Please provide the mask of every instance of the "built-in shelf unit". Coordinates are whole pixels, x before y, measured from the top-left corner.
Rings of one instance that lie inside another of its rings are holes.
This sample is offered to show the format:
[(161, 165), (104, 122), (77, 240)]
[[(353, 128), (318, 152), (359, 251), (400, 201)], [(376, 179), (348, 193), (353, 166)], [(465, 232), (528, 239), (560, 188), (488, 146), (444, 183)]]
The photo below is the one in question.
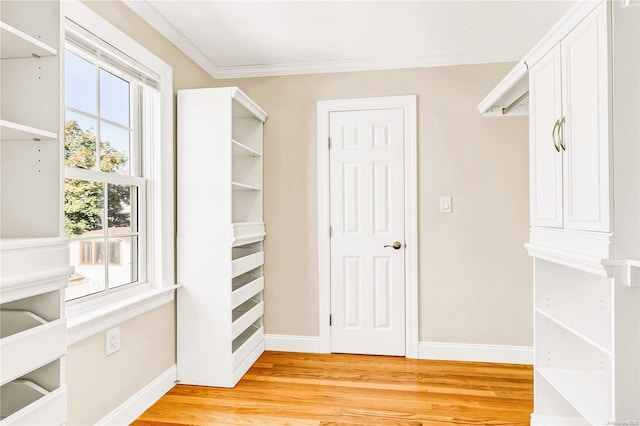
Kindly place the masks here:
[(178, 217), (177, 244), (178, 282), (177, 310), (178, 380), (182, 383), (213, 386), (233, 387), (264, 350), (264, 335), (262, 323), (264, 308), (262, 293), (264, 286), (262, 267), (264, 262), (263, 241), (266, 234), (263, 218), (263, 124), (268, 116), (238, 88), (219, 88), (183, 90), (178, 92)]
[(70, 272), (67, 239), (53, 238), (3, 239), (0, 243), (0, 273), (1, 277), (0, 292), (0, 425), (5, 426), (16, 424), (59, 425), (66, 423), (66, 387), (64, 381), (64, 360), (66, 352), (66, 321), (64, 315), (64, 292)]
[(0, 126), (1, 190), (2, 197), (1, 210), (2, 222), (0, 232), (2, 238), (54, 237), (60, 234), (61, 164), (61, 146), (59, 136), (63, 127), (60, 117), (61, 60), (59, 53), (61, 42), (59, 2), (41, 1), (28, 2), (20, 1), (2, 1), (0, 14), (1, 90)]
[(535, 352), (533, 425), (588, 425), (621, 424), (640, 419), (640, 130), (639, 124), (640, 98), (640, 3), (636, 1), (579, 1), (496, 87), (478, 107), (483, 114), (490, 115), (519, 93), (527, 91), (529, 98), (530, 239), (525, 248), (534, 259), (534, 344)]
[(62, 35), (60, 25), (60, 2), (46, 1), (1, 1), (0, 12), (1, 103), (0, 115), (0, 268), (0, 426), (21, 424), (60, 425), (66, 422), (66, 388), (64, 378), (64, 366), (66, 350), (66, 325), (64, 305), (64, 292), (70, 272), (67, 240), (61, 237), (62, 186), (61, 171), (62, 157), (60, 136), (62, 131), (61, 110), (61, 57)]

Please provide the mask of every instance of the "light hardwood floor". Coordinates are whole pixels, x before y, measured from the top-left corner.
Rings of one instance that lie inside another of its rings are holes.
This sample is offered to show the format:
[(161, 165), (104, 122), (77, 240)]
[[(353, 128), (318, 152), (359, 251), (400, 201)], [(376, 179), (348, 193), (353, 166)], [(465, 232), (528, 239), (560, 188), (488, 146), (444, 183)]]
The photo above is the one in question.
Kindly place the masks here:
[(418, 360), (394, 357), (355, 355), (265, 352), (234, 389), (228, 389), (181, 385), (176, 386), (134, 422), (134, 426), (207, 425), (238, 425), (281, 426), (288, 425), (349, 426), (508, 425), (528, 425), (533, 405), (533, 375), (531, 366), (483, 363)]

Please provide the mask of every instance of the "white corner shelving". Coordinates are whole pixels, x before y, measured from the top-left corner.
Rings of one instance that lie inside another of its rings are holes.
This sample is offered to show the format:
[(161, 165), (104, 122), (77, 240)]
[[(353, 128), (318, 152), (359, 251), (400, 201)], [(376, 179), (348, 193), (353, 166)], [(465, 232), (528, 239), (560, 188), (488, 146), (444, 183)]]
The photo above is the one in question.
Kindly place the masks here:
[(478, 107), (488, 116), (522, 89), (523, 74), (527, 74), (529, 96), (530, 238), (525, 247), (534, 259), (535, 310), (534, 315), (534, 412), (531, 417), (531, 425), (602, 425), (640, 419), (640, 295), (638, 266), (640, 257), (640, 147), (640, 129), (637, 125), (637, 110), (628, 105), (640, 105), (640, 57), (636, 53), (640, 36), (640, 8), (631, 7), (620, 1), (601, 0), (592, 2), (578, 2)]
[(178, 281), (183, 286), (178, 290), (177, 305), (178, 380), (182, 383), (213, 386), (233, 387), (264, 350), (264, 335), (262, 320), (264, 312), (262, 267), (264, 263), (263, 240), (266, 234), (263, 218), (263, 124), (268, 116), (237, 87), (183, 90), (178, 92)]
[(66, 352), (66, 322), (64, 314), (64, 292), (70, 272), (67, 240), (63, 238), (43, 238), (39, 239), (3, 239), (0, 244), (0, 354), (0, 389), (2, 403), (0, 409), (0, 426), (19, 424), (60, 425), (66, 422), (66, 387), (64, 383), (64, 360)]
[(0, 236), (0, 425), (60, 425), (66, 423), (67, 411), (65, 376), (65, 357), (67, 349), (64, 293), (71, 270), (69, 265), (68, 240), (61, 238), (62, 186), (62, 144), (59, 137), (62, 131), (61, 106), (61, 77), (62, 61), (60, 55), (63, 37), (60, 25), (60, 2), (46, 1), (2, 1), (0, 5), (0, 57), (2, 61), (0, 123), (0, 191), (2, 195)]
[(62, 45), (62, 33), (60, 27), (60, 3), (48, 1), (2, 1), (0, 5), (0, 56), (2, 63), (0, 78), (1, 103), (0, 108), (0, 190), (2, 194), (0, 238), (25, 238), (54, 237), (59, 235), (61, 219), (61, 146), (59, 136), (62, 131), (61, 106), (61, 77), (62, 61), (59, 52)]
[(534, 315), (535, 340), (534, 411), (531, 416), (531, 425), (575, 425), (616, 424), (640, 419), (640, 267), (640, 128), (637, 124), (640, 101), (640, 57), (637, 53), (640, 36), (640, 8), (623, 1), (599, 0), (577, 2), (479, 105), (480, 112), (486, 115), (501, 115), (501, 107), (528, 88), (529, 104), (530, 238), (525, 247), (534, 259), (535, 310)]

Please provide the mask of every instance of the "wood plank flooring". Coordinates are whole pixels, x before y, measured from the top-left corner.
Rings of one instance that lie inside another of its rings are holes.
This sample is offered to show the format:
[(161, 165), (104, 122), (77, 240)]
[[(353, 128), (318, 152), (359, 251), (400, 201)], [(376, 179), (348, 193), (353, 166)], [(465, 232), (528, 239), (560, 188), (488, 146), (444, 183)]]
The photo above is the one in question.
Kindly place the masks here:
[(484, 363), (418, 360), (395, 357), (356, 355), (265, 352), (234, 389), (213, 388), (197, 386), (177, 385), (135, 421), (133, 426), (219, 425), (282, 426), (286, 425), (345, 426), (528, 425), (533, 406), (533, 375), (531, 366)]

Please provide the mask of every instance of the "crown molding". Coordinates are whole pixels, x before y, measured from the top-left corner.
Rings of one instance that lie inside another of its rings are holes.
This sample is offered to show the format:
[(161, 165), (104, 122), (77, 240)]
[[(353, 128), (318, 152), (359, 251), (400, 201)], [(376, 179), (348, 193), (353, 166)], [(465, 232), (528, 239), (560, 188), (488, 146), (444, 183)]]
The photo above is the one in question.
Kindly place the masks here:
[(218, 79), (218, 67), (195, 45), (150, 5), (147, 0), (123, 0), (121, 1), (142, 19), (155, 29), (213, 77)]
[(221, 66), (217, 65), (145, 0), (123, 0), (123, 2), (142, 19), (158, 31), (184, 53), (216, 79), (222, 79), (311, 74), (415, 68), (518, 61), (526, 54), (526, 50), (514, 50), (482, 53), (459, 52), (454, 54), (420, 57), (406, 57), (331, 61), (233, 66)]
[(281, 64), (218, 67), (216, 78), (221, 79), (277, 76), (311, 74), (349, 72), (433, 67), (472, 64), (506, 62), (518, 61), (525, 52), (519, 50), (515, 51), (496, 52), (487, 54), (471, 54), (467, 53), (456, 55), (447, 55), (411, 58), (391, 58), (347, 60)]

